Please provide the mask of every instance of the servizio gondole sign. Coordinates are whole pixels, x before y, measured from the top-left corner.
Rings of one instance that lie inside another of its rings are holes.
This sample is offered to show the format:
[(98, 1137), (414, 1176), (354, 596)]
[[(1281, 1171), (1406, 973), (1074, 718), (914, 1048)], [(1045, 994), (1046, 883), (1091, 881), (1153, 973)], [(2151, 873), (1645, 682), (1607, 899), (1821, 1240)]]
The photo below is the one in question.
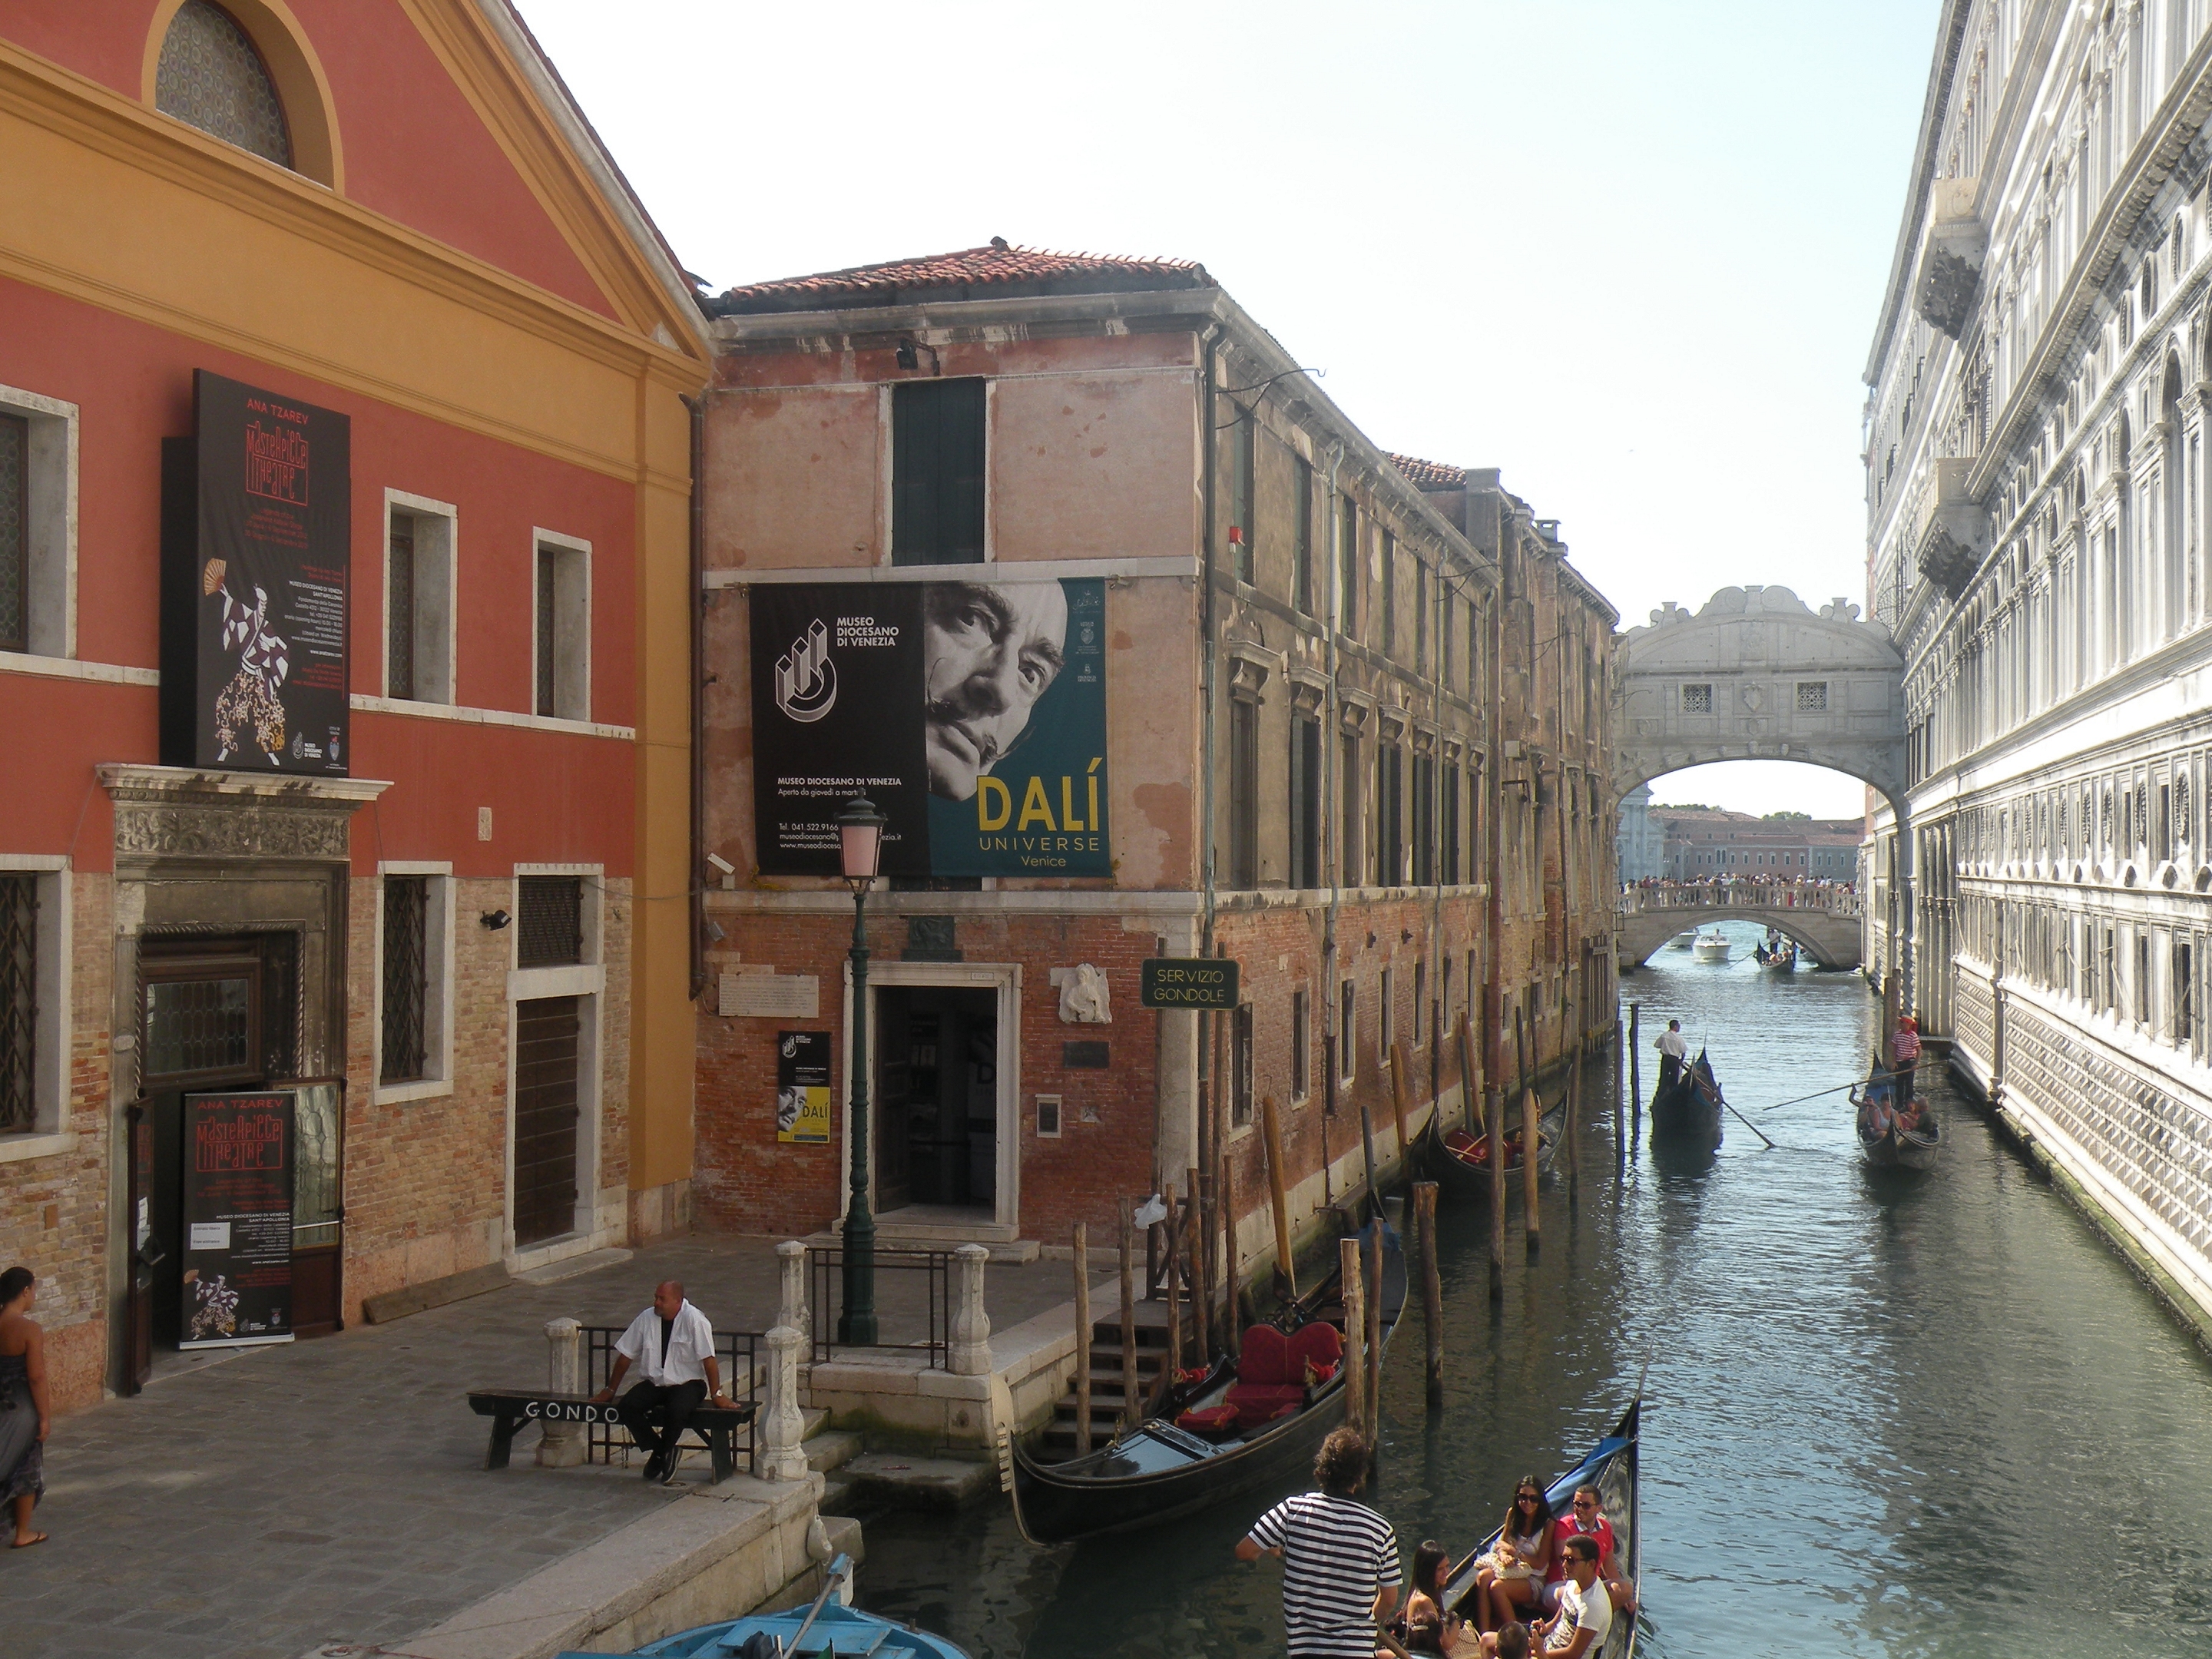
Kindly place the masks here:
[(760, 866), (764, 874), (836, 875), (839, 866), (836, 814), (854, 793), (866, 793), (887, 818), (881, 869), (891, 876), (1110, 875), (1102, 580), (1027, 580), (994, 573), (952, 580), (756, 586), (750, 590), (756, 814)]

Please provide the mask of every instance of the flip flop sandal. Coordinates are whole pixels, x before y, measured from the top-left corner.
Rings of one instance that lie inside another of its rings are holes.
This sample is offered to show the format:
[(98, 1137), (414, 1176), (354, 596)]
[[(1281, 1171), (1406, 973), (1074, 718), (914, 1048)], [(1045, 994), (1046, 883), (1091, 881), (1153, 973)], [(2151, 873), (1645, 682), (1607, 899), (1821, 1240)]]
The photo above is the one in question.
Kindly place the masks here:
[(10, 1548), (21, 1549), (31, 1547), (47, 1540), (51, 1534), (40, 1533), (27, 1540), (12, 1543)]

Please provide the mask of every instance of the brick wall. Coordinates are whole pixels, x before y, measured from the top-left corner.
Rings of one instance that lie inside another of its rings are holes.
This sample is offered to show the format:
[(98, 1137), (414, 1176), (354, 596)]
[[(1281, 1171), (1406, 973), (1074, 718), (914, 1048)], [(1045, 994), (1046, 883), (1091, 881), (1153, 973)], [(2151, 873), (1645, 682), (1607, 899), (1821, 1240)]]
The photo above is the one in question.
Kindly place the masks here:
[(70, 974), (71, 1024), (70, 1092), (62, 1128), (76, 1138), (67, 1152), (0, 1164), (0, 1267), (22, 1264), (37, 1275), (35, 1317), (46, 1332), (50, 1394), (57, 1411), (76, 1410), (102, 1398), (108, 1336), (106, 1259), (113, 921), (112, 876), (73, 873), (69, 883), (75, 948)]

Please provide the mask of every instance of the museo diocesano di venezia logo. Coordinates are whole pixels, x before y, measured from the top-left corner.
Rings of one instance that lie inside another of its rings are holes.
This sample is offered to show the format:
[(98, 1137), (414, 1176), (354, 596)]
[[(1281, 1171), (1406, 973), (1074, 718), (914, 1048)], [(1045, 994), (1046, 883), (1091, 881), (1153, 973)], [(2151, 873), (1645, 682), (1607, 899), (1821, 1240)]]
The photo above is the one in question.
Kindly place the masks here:
[(777, 706), (793, 720), (811, 724), (828, 714), (836, 704), (837, 686), (835, 667), (829, 657), (827, 629), (817, 617), (794, 641), (791, 650), (776, 662), (775, 672), (775, 695)]

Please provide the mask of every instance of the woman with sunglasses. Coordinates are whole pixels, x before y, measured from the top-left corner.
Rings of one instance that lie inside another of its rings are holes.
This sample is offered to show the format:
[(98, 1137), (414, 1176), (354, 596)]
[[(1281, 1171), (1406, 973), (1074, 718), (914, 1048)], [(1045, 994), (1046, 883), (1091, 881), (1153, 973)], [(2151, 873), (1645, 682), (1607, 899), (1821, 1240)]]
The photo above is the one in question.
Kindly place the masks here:
[(1540, 1481), (1531, 1474), (1518, 1481), (1514, 1500), (1504, 1521), (1498, 1542), (1477, 1572), (1477, 1612), (1485, 1631), (1493, 1631), (1540, 1609), (1541, 1591), (1547, 1577), (1553, 1553), (1553, 1512)]

